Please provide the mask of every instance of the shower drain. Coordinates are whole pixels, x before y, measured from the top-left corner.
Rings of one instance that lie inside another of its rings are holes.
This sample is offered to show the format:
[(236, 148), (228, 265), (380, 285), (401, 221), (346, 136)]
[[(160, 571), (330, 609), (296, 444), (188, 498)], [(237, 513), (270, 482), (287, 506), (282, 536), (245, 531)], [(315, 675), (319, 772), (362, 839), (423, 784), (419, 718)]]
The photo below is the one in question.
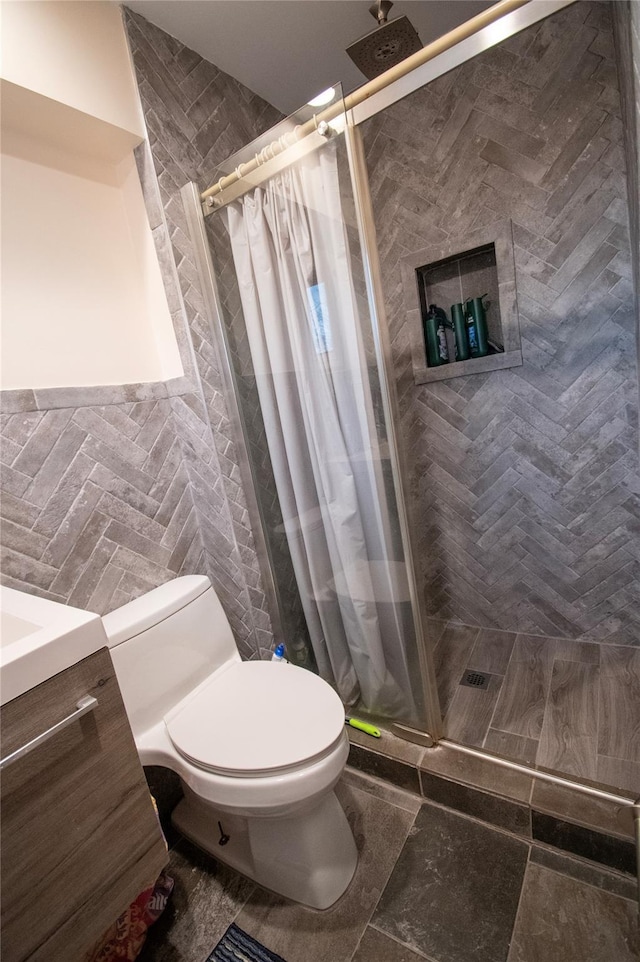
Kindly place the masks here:
[(492, 676), (487, 673), (483, 673), (471, 670), (466, 670), (460, 682), (461, 685), (471, 687), (482, 690), (487, 690)]

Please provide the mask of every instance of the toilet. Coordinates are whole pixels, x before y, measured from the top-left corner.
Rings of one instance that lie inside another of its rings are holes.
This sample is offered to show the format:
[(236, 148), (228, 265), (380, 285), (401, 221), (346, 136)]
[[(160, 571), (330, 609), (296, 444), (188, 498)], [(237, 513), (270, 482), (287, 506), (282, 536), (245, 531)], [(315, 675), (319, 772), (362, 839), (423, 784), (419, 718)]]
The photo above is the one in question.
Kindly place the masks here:
[(179, 774), (185, 795), (171, 815), (174, 826), (198, 846), (270, 890), (316, 909), (327, 909), (344, 893), (356, 869), (357, 854), (352, 832), (333, 790), (346, 765), (348, 750), (343, 703), (329, 685), (311, 672), (285, 663), (241, 660), (226, 616), (208, 577), (188, 576), (170, 581), (103, 617), (113, 663), (142, 764), (164, 766)]

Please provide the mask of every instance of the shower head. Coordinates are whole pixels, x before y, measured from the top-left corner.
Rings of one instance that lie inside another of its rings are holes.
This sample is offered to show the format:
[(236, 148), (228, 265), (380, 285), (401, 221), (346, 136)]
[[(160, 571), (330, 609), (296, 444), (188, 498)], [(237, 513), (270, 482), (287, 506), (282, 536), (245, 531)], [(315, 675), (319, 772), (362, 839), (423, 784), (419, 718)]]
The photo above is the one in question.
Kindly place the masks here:
[(413, 53), (422, 48), (422, 44), (416, 31), (406, 16), (399, 17), (391, 21), (387, 21), (387, 15), (393, 4), (390, 0), (376, 0), (369, 9), (371, 13), (378, 22), (379, 26), (371, 32), (352, 44), (345, 50), (367, 79), (372, 79), (405, 59)]

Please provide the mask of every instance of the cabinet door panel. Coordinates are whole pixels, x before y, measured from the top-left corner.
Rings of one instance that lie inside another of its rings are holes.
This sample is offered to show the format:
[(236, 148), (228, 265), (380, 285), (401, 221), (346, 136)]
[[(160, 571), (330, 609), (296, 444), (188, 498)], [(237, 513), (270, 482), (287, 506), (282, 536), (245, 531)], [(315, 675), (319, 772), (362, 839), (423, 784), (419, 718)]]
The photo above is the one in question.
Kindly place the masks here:
[(144, 887), (152, 883), (166, 862), (166, 853), (126, 715), (108, 651), (104, 649), (2, 707), (1, 753), (3, 758), (74, 711), (79, 698), (92, 694), (99, 702), (93, 710), (5, 769), (2, 778), (2, 908), (3, 962), (62, 959), (74, 962), (103, 933)]

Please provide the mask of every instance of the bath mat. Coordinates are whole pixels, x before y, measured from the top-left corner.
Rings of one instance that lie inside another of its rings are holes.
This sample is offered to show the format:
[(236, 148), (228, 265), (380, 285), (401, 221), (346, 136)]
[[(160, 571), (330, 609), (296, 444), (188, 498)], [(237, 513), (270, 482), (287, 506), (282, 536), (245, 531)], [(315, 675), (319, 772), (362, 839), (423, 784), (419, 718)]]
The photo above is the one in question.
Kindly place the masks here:
[(235, 924), (231, 924), (208, 958), (206, 962), (286, 962), (282, 957), (272, 952), (245, 932)]

